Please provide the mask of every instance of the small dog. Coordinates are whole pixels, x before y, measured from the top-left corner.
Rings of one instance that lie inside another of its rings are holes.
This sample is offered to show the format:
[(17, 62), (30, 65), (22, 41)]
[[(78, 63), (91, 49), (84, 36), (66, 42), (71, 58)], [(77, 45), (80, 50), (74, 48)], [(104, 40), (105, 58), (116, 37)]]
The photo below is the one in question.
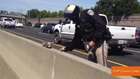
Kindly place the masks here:
[(48, 48), (52, 48), (52, 43), (50, 42), (43, 41), (42, 44), (42, 46)]

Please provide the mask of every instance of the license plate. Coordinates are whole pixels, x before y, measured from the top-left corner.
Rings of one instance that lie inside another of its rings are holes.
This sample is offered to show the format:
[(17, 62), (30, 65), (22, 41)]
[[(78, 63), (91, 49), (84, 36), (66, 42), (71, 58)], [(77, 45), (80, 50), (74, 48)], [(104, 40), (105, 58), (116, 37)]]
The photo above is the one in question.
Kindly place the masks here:
[(127, 44), (127, 41), (125, 40), (118, 40), (118, 44)]

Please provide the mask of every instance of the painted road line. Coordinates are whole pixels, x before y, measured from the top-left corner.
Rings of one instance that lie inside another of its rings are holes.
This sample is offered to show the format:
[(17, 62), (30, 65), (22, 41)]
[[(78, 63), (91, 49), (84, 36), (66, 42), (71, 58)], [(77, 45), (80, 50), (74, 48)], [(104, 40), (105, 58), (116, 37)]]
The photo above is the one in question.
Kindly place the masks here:
[(128, 49), (124, 49), (122, 50), (131, 52), (140, 53), (140, 51), (137, 51)]
[(38, 33), (46, 35), (50, 35), (51, 34), (39, 32)]
[(108, 62), (118, 65), (126, 67), (128, 66), (114, 61), (108, 60), (107, 59)]

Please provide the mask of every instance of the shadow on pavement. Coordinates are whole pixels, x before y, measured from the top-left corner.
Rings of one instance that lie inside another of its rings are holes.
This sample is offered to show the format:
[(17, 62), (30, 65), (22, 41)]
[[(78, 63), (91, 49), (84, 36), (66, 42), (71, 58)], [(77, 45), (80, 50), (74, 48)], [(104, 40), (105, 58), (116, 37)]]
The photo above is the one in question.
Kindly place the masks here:
[(135, 45), (131, 46), (127, 46), (129, 47), (134, 48), (140, 48), (140, 45)]
[[(108, 51), (108, 55), (111, 56), (121, 56), (130, 55), (134, 55), (132, 53), (123, 51), (121, 52), (119, 52), (115, 51), (115, 52), (110, 49)], [(82, 44), (78, 46), (81, 46), (75, 49), (78, 49), (84, 50), (84, 45)], [(63, 42), (62, 45), (66, 46), (70, 44), (70, 42)]]
[(121, 52), (116, 52), (118, 51), (114, 52), (110, 49), (109, 50), (108, 55), (111, 56), (117, 56), (115, 55), (119, 56), (132, 55), (134, 55), (132, 53), (123, 51)]

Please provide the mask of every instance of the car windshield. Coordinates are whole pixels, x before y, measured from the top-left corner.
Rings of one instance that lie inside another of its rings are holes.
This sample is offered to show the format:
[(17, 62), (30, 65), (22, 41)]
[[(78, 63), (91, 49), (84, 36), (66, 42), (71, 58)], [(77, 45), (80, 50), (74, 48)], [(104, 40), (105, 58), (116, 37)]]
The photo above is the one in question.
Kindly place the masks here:
[(31, 24), (31, 22), (27, 22), (27, 24)]
[(49, 23), (48, 22), (47, 27), (51, 27), (57, 25), (54, 23)]
[(37, 23), (37, 25), (41, 25), (41, 23)]
[(50, 25), (55, 26), (57, 24), (52, 24)]
[(104, 16), (100, 16), (105, 23), (106, 25), (107, 23), (107, 21), (105, 17)]
[(71, 20), (69, 19), (68, 18), (65, 22), (65, 24), (70, 24)]
[(48, 23), (43, 23), (43, 25), (46, 25)]
[(12, 19), (5, 19), (5, 21), (12, 21)]

